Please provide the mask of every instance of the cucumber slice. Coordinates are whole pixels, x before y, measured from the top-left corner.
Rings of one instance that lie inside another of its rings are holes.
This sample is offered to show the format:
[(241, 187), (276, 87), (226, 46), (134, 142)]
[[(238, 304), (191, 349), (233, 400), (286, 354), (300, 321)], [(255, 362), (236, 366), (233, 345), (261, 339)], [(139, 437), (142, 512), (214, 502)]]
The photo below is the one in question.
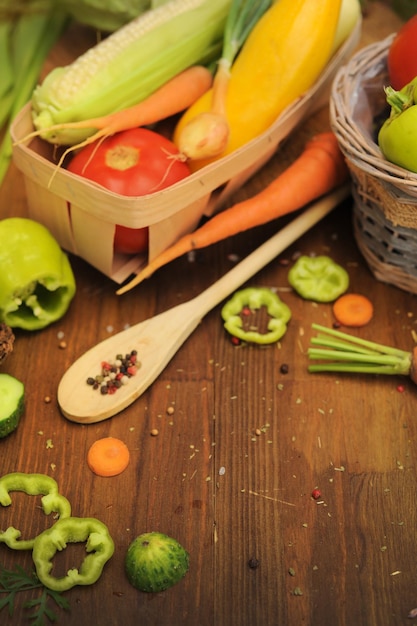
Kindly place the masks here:
[(25, 391), (23, 383), (9, 374), (1, 373), (0, 376), (0, 438), (4, 438), (16, 429), (24, 409), (24, 393)]

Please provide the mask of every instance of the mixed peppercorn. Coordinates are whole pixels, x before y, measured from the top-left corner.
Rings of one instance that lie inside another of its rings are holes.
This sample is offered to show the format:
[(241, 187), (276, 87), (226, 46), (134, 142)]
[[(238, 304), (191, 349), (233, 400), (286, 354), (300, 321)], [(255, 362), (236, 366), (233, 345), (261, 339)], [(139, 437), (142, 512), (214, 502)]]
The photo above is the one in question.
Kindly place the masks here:
[(133, 350), (125, 355), (117, 354), (114, 361), (103, 361), (101, 364), (101, 372), (94, 377), (88, 377), (86, 382), (95, 390), (100, 390), (101, 395), (111, 394), (115, 393), (119, 388), (128, 383), (130, 378), (135, 375), (140, 366), (137, 357), (137, 351)]

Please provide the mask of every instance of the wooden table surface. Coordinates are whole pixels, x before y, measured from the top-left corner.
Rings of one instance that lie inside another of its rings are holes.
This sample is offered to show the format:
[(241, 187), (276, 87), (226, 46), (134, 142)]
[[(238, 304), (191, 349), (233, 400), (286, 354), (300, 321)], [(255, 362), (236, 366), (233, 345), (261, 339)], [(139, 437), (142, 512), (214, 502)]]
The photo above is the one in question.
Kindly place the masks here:
[[(417, 422), (417, 390), (409, 380), (399, 378), (308, 374), (306, 352), (313, 322), (332, 325), (331, 307), (303, 301), (287, 288), (288, 265), (297, 253), (330, 255), (349, 270), (352, 290), (370, 295), (375, 306), (374, 320), (356, 334), (406, 349), (413, 347), (417, 323), (417, 297), (375, 280), (358, 251), (352, 233), (350, 200), (331, 214), (254, 277), (248, 284), (275, 287), (293, 312), (288, 331), (281, 343), (266, 348), (233, 346), (223, 331), (219, 307), (209, 313), (148, 391), (121, 414), (98, 424), (78, 425), (63, 418), (55, 400), (60, 377), (78, 355), (108, 335), (195, 296), (283, 225), (278, 221), (199, 252), (193, 263), (186, 256), (170, 264), (134, 291), (117, 298), (114, 284), (80, 259), (71, 257), (78, 289), (67, 316), (42, 332), (17, 332), (14, 353), (0, 368), (24, 381), (27, 394), (26, 411), (16, 432), (0, 442), (0, 472), (41, 472), (53, 476), (72, 505), (73, 515), (97, 517), (108, 525), (117, 550), (96, 585), (71, 589), (66, 595), (71, 607), (68, 613), (59, 612), (58, 624), (184, 626), (325, 625), (385, 626), (410, 623), (409, 612), (417, 606)], [(129, 585), (124, 572), (124, 558), (128, 545), (140, 532), (161, 531), (181, 542), (190, 554), (190, 571), (179, 584), (160, 594), (143, 594)], [(308, 136), (329, 126), (326, 108), (315, 115), (288, 140), (276, 157), (235, 195), (234, 201), (256, 192), (299, 153)], [(97, 439), (109, 435), (123, 439), (132, 456), (128, 470), (115, 478), (101, 478), (91, 473), (86, 464), (87, 449)], [(363, 45), (395, 31), (401, 22), (382, 3), (371, 2), (364, 20)], [(16, 495), (11, 508), (0, 511), (0, 528), (12, 524), (29, 533), (37, 532), (46, 524), (44, 516), (31, 512), (27, 497)], [(26, 207), (21, 175), (12, 167), (1, 191), (1, 216), (25, 215)], [(31, 555), (0, 546), (0, 563), (6, 567), (31, 567)], [(13, 619), (1, 611), (2, 624), (24, 624), (28, 614), (18, 598)], [(65, 38), (54, 55), (70, 55), (70, 42)], [(311, 496), (313, 488), (319, 488), (323, 497), (317, 502)], [(248, 566), (250, 558), (259, 561), (256, 569)], [(288, 364), (288, 374), (281, 373), (281, 365)]]

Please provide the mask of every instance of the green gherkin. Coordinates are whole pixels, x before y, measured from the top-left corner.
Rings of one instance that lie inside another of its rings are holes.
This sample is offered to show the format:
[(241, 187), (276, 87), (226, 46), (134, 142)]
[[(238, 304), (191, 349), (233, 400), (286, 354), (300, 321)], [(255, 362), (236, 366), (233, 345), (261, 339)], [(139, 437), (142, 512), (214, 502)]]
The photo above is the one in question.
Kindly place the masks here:
[(139, 590), (150, 593), (164, 591), (180, 581), (185, 575), (189, 568), (189, 554), (178, 541), (160, 532), (150, 532), (139, 535), (129, 546), (125, 561), (125, 569), (129, 582)]

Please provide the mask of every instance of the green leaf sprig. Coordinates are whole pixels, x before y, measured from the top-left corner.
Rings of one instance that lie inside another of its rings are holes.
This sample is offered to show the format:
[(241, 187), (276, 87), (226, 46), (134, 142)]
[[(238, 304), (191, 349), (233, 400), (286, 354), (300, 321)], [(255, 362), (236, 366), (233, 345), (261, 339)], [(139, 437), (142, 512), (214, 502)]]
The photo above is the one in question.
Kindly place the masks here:
[(49, 589), (40, 582), (34, 573), (28, 573), (22, 567), (18, 565), (12, 570), (7, 570), (0, 564), (0, 611), (6, 607), (8, 607), (9, 616), (13, 616), (16, 602), (16, 597), (19, 592), (27, 592), (36, 589), (40, 590), (39, 596), (25, 602), (23, 606), (32, 611), (28, 616), (33, 626), (45, 626), (46, 622), (46, 618), (51, 622), (57, 621), (57, 615), (54, 609), (50, 605), (50, 599), (54, 602), (57, 607), (64, 610), (69, 610), (70, 606), (67, 600), (63, 597), (61, 593)]

